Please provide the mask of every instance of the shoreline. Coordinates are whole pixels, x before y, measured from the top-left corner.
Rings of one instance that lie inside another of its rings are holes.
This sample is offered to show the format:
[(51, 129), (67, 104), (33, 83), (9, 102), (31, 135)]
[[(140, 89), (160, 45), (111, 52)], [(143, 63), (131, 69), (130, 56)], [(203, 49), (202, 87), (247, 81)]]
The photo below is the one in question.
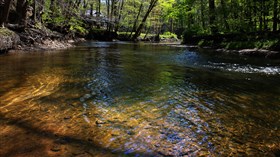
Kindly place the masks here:
[(182, 44), (178, 42), (174, 42), (168, 43), (164, 42), (160, 42), (158, 43), (152, 43), (150, 44), (157, 45), (161, 45), (173, 47), (179, 47), (186, 48), (191, 51), (195, 50), (200, 51), (209, 52), (213, 52), (227, 54), (231, 54), (235, 55), (253, 57), (257, 58), (272, 59), (280, 59), (280, 52), (266, 49), (260, 49), (256, 48), (248, 49), (250, 48), (244, 49), (232, 49), (232, 50), (224, 48), (203, 47), (196, 45)]
[[(21, 53), (21, 52), (25, 53), (31, 51), (49, 51), (66, 49), (70, 48), (75, 47), (75, 44), (80, 42), (87, 41), (83, 38), (77, 37), (78, 38), (71, 37), (67, 37), (67, 34), (61, 34), (55, 31), (39, 29), (29, 28), (22, 32), (18, 32), (11, 30), (7, 28), (0, 28), (0, 54), (17, 53)], [(41, 32), (36, 34), (34, 33), (33, 35), (33, 32)]]
[(242, 49), (232, 49), (220, 48), (202, 47), (196, 46), (192, 46), (192, 48), (194, 48), (198, 50), (205, 51), (209, 51), (226, 54), (232, 54), (242, 56), (253, 57), (257, 58), (272, 59), (280, 59), (280, 52), (278, 51), (276, 51), (265, 49), (251, 48), (253, 49), (248, 48)]
[[(0, 28), (0, 51), (2, 54), (13, 53), (21, 53), (21, 52), (25, 53), (31, 51), (48, 51), (68, 49), (74, 47), (75, 47), (76, 43), (88, 41), (84, 38), (65, 37), (68, 35), (58, 33), (54, 31), (48, 30), (29, 28), (27, 29), (26, 34), (18, 32), (13, 31), (7, 28)], [(180, 41), (168, 40), (166, 39), (159, 42), (147, 42), (153, 45), (161, 45), (173, 47), (179, 47), (186, 48), (191, 51), (196, 50), (201, 51), (222, 53), (225, 54), (232, 54), (241, 56), (256, 57), (261, 58), (276, 59), (280, 59), (280, 52), (266, 49), (251, 48), (237, 49), (216, 48), (209, 46), (200, 46), (196, 44), (184, 44)], [(41, 34), (45, 34), (47, 35), (42, 35), (38, 37), (38, 32), (36, 37), (40, 39), (35, 40), (32, 36), (32, 32), (37, 32), (41, 30)]]
[(16, 47), (9, 50), (5, 53), (25, 53), (37, 51), (49, 51), (62, 50), (71, 48), (75, 47), (76, 43), (82, 42), (87, 40), (83, 39), (85, 38), (78, 38), (74, 40), (54, 40), (48, 39), (44, 40), (41, 42), (37, 42), (31, 45), (20, 45), (20, 44), (16, 46)]

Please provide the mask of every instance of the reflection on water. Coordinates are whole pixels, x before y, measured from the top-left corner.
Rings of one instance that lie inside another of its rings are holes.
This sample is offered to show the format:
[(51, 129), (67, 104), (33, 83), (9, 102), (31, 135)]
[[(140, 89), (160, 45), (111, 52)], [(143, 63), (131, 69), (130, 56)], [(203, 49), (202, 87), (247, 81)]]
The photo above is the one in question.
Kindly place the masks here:
[(280, 105), (280, 74), (279, 61), (275, 61), (252, 59), (242, 59), (235, 56), (218, 56), (195, 52), (190, 52), (182, 48), (168, 47), (152, 45), (140, 45), (124, 43), (99, 43), (89, 42), (81, 45), (77, 48), (62, 52), (58, 52), (0, 56), (0, 101), (0, 156), (169, 156), (279, 156), (280, 140)]

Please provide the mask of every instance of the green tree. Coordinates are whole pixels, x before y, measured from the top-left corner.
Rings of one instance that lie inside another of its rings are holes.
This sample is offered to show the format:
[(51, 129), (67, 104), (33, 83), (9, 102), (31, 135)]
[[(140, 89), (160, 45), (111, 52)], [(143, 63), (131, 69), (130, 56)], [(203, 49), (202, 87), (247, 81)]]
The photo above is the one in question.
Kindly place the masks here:
[(278, 23), (279, 19), (278, 18), (278, 8), (279, 10), (278, 5), (278, 0), (274, 0), (273, 9), (273, 31), (277, 31)]
[(140, 34), (142, 29), (143, 29), (144, 26), (149, 15), (153, 9), (156, 5), (158, 1), (159, 0), (150, 0), (150, 2), (147, 10), (140, 24), (136, 30), (134, 36), (133, 34), (132, 40), (136, 40), (137, 36), (138, 38)]

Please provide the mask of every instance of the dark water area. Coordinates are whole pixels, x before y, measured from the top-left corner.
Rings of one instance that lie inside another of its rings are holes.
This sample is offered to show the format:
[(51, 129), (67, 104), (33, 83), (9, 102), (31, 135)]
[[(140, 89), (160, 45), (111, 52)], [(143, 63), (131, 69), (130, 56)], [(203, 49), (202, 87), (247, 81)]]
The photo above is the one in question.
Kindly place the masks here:
[(58, 51), (0, 55), (0, 156), (126, 156), (279, 156), (280, 152), (280, 61), (203, 52), (190, 51), (185, 48), (146, 44), (137, 44), (118, 42), (86, 42), (73, 49)]

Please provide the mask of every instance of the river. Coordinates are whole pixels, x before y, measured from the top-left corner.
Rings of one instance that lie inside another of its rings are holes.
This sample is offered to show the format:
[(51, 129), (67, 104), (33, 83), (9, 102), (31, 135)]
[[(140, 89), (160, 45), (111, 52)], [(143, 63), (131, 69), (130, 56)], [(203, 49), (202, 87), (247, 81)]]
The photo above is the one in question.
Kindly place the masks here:
[(177, 47), (147, 44), (137, 44), (121, 42), (85, 42), (72, 49), (56, 51), (12, 54), (0, 55), (0, 156), (8, 157), (13, 156), (101, 156), (200, 156), (276, 156), (280, 154), (280, 60), (250, 58), (212, 52), (190, 51), (183, 47)]

